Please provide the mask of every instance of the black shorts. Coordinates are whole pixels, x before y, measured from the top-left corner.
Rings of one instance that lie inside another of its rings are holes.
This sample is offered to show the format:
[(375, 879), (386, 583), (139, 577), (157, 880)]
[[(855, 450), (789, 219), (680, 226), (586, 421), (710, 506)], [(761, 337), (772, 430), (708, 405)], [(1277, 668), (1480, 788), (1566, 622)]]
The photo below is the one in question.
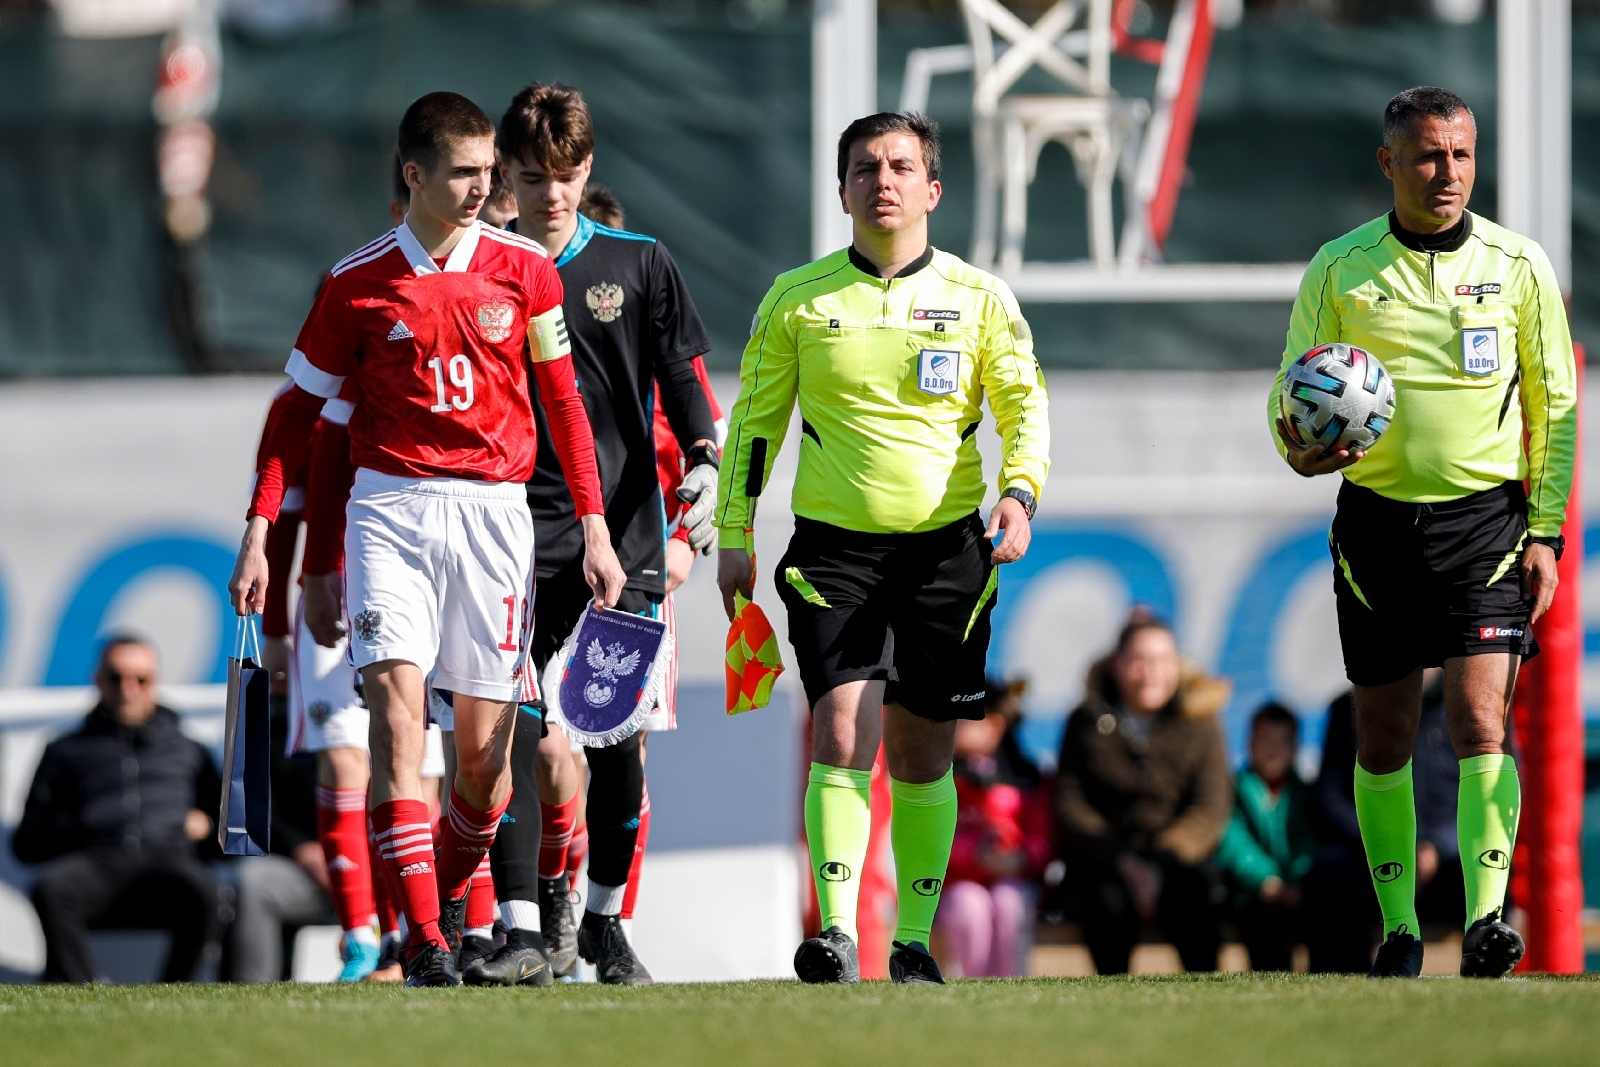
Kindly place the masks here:
[(789, 636), (807, 698), (813, 704), (840, 684), (863, 680), (886, 680), (885, 703), (897, 703), (922, 718), (940, 722), (982, 718), (990, 619), (997, 593), (997, 576), (981, 520), (974, 514), (940, 529), (918, 533), (864, 534), (797, 516), (794, 536), (773, 577), (788, 612)]
[(1375, 686), (1398, 681), (1419, 667), (1439, 666), (1448, 658), (1506, 651), (1529, 659), (1539, 651), (1528, 623), (1533, 600), (1522, 593), (1520, 564), (1527, 531), (1525, 491), (1518, 481), (1441, 504), (1400, 503), (1346, 480), (1339, 493), (1337, 512), (1330, 533), (1339, 627), (1347, 677), (1354, 685)]
[[(541, 678), (545, 668), (573, 631), (584, 609), (593, 599), (593, 592), (583, 577), (581, 564), (574, 564), (549, 577), (539, 577), (535, 584), (534, 607), (534, 632), (530, 655), (535, 669)], [(614, 608), (619, 611), (659, 618), (658, 606), (662, 603), (663, 596), (626, 587)]]

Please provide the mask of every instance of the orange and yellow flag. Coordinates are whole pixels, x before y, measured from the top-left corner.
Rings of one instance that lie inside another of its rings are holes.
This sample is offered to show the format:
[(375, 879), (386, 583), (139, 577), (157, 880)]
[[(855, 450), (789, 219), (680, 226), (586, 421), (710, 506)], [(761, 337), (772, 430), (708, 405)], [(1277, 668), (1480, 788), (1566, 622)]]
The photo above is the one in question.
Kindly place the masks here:
[[(726, 713), (732, 715), (764, 707), (770, 702), (774, 685), (784, 668), (777, 638), (765, 613), (756, 603), (735, 592), (735, 615), (728, 632), (725, 649)], [(746, 530), (746, 543), (753, 548), (753, 531)], [(752, 550), (752, 587), (754, 583), (754, 555)]]

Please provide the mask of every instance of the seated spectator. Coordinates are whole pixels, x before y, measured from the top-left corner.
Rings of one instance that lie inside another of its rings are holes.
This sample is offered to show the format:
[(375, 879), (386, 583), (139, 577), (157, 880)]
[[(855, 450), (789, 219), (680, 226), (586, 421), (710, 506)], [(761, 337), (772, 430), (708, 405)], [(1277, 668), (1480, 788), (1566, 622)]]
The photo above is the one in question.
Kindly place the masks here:
[(1125, 973), (1144, 923), (1152, 922), (1177, 949), (1186, 970), (1214, 971), (1220, 939), (1220, 888), (1210, 861), (1231, 813), (1231, 782), (1217, 715), (1228, 696), (1228, 683), (1206, 677), (1181, 662), (1173, 633), (1167, 625), (1139, 612), (1122, 629), (1114, 651), (1090, 667), (1084, 700), (1066, 723), (1059, 760), (1055, 802), (1068, 881), (1081, 900), (1085, 940), (1100, 974)]
[(237, 869), (237, 916), (231, 931), (231, 980), (246, 983), (271, 982), (289, 978), (292, 961), (286, 955), (286, 934), (303, 925), (338, 925), (331, 896), (327, 863), (317, 836), (317, 765), (313, 759), (287, 756), (288, 710), (286, 697), (274, 694), (271, 699), (272, 789), (271, 855), (240, 859)]
[(1248, 951), (1254, 971), (1290, 971), (1293, 947), (1300, 942), (1303, 926), (1302, 881), (1312, 866), (1316, 851), (1310, 788), (1300, 779), (1293, 766), (1299, 740), (1299, 722), (1293, 712), (1281, 704), (1268, 702), (1252, 716), (1248, 762), (1235, 779), (1235, 810), (1218, 848), (1215, 862), (1232, 889), (1233, 917)]
[(99, 976), (86, 939), (89, 928), (166, 930), (172, 937), (162, 981), (191, 981), (217, 920), (217, 893), (213, 878), (197, 853), (196, 844), (211, 840), (220, 798), (220, 778), (205, 748), (182, 733), (176, 713), (156, 703), (158, 660), (154, 648), (143, 640), (120, 635), (105, 643), (94, 675), (100, 698), (79, 729), (48, 744), (39, 763), (12, 846), (20, 862), (45, 864), (31, 893), (47, 948), (45, 982), (91, 982)]
[(964, 977), (1002, 977), (1024, 974), (1026, 953), (1031, 948), (1035, 890), (1031, 883), (1052, 857), (1049, 802), (1041, 790), (1041, 774), (1016, 743), (1006, 707), (1021, 692), (1020, 683), (989, 683), (984, 720), (959, 720), (956, 727), (954, 772), (959, 804), (957, 824), (945, 887), (935, 925), (942, 951), (953, 958), (955, 972)]
[[(1353, 697), (1348, 691), (1329, 704), (1320, 773), (1314, 790), (1317, 827), (1323, 843), (1306, 884), (1312, 971), (1319, 973), (1366, 973), (1381, 934), (1381, 916), (1372, 886), (1355, 811), (1354, 792), (1356, 733)], [(1418, 851), (1416, 873), (1418, 918), (1425, 924), (1441, 924), (1457, 930), (1463, 925), (1465, 908), (1456, 829), (1459, 766), (1446, 721), (1442, 669), (1432, 667), (1424, 672), (1424, 691), (1413, 761), (1413, 784), (1417, 821)]]

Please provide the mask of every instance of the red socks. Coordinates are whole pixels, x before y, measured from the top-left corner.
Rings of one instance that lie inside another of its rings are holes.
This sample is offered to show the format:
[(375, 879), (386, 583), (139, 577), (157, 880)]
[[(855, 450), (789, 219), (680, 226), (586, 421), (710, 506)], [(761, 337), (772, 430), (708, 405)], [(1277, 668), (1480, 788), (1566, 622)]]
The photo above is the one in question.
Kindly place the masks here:
[(443, 899), (458, 900), (465, 896), (474, 873), (484, 859), (494, 840), (500, 820), (509, 802), (509, 796), (489, 811), (478, 811), (461, 798), (452, 786), (448, 801), (439, 821), (438, 892)]
[(642, 800), (637, 834), (620, 915), (622, 919), (629, 920), (633, 919), (635, 904), (639, 889), (641, 871), (649, 834), (651, 818), (650, 801), (646, 782), (642, 795)]
[(373, 881), (367, 837), (366, 814), (366, 787), (341, 789), (319, 786), (316, 791), (318, 835), (330, 879), (333, 901), (342, 929), (348, 931), (368, 927), (374, 913)]
[(489, 856), (485, 854), (471, 877), (463, 927), (468, 930), (492, 927), (496, 916), (496, 898)]
[(567, 854), (565, 871), (568, 877), (569, 886), (575, 884), (578, 873), (586, 860), (589, 842), (588, 828), (586, 824), (574, 830)]
[(569, 850), (573, 842), (573, 830), (577, 808), (577, 793), (566, 802), (559, 804), (540, 803), (542, 831), (538, 865), (538, 874), (540, 878), (553, 879), (560, 877), (569, 867)]
[[(387, 935), (398, 932), (400, 895), (390, 866), (376, 859), (372, 864), (372, 878), (375, 909), (382, 934)], [(369, 811), (367, 829), (369, 837), (370, 857), (378, 857), (380, 853), (375, 839)]]
[(390, 886), (398, 891), (400, 905), (409, 922), (409, 944), (416, 945), (429, 941), (444, 943), (438, 925), (440, 912), (432, 833), (429, 825), (427, 805), (422, 801), (396, 800), (383, 803), (372, 809), (371, 818), (380, 861), (391, 878)]

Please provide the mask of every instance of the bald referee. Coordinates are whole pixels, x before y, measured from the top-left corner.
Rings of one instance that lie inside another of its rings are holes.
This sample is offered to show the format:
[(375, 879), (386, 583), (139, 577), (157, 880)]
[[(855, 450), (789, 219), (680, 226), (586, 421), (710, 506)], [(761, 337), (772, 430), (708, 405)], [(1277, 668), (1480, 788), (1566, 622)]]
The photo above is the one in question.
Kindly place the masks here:
[(1367, 452), (1292, 447), (1275, 387), (1268, 408), (1286, 461), (1303, 477), (1344, 472), (1330, 538), (1339, 625), (1347, 676), (1354, 686), (1358, 741), (1354, 800), (1386, 934), (1369, 977), (1416, 977), (1424, 962), (1415, 909), (1416, 828), (1411, 759), (1420, 713), (1423, 668), (1443, 665), (1449, 729), (1460, 764), (1458, 834), (1467, 910), (1461, 975), (1502, 978), (1524, 954), (1523, 940), (1502, 916), (1520, 804), (1518, 773), (1508, 749), (1506, 722), (1519, 664), (1538, 652), (1531, 628), (1554, 597), (1576, 443), (1575, 364), (1562, 297), (1550, 262), (1537, 244), (1466, 210), (1475, 179), (1476, 120), (1462, 99), (1443, 88), (1419, 87), (1398, 94), (1387, 104), (1378, 162), (1394, 189), (1394, 210), (1321, 248), (1304, 276), (1292, 315), (1279, 383), (1291, 362), (1320, 343), (1347, 342), (1377, 355), (1395, 379), (1396, 407), (1392, 428)]

